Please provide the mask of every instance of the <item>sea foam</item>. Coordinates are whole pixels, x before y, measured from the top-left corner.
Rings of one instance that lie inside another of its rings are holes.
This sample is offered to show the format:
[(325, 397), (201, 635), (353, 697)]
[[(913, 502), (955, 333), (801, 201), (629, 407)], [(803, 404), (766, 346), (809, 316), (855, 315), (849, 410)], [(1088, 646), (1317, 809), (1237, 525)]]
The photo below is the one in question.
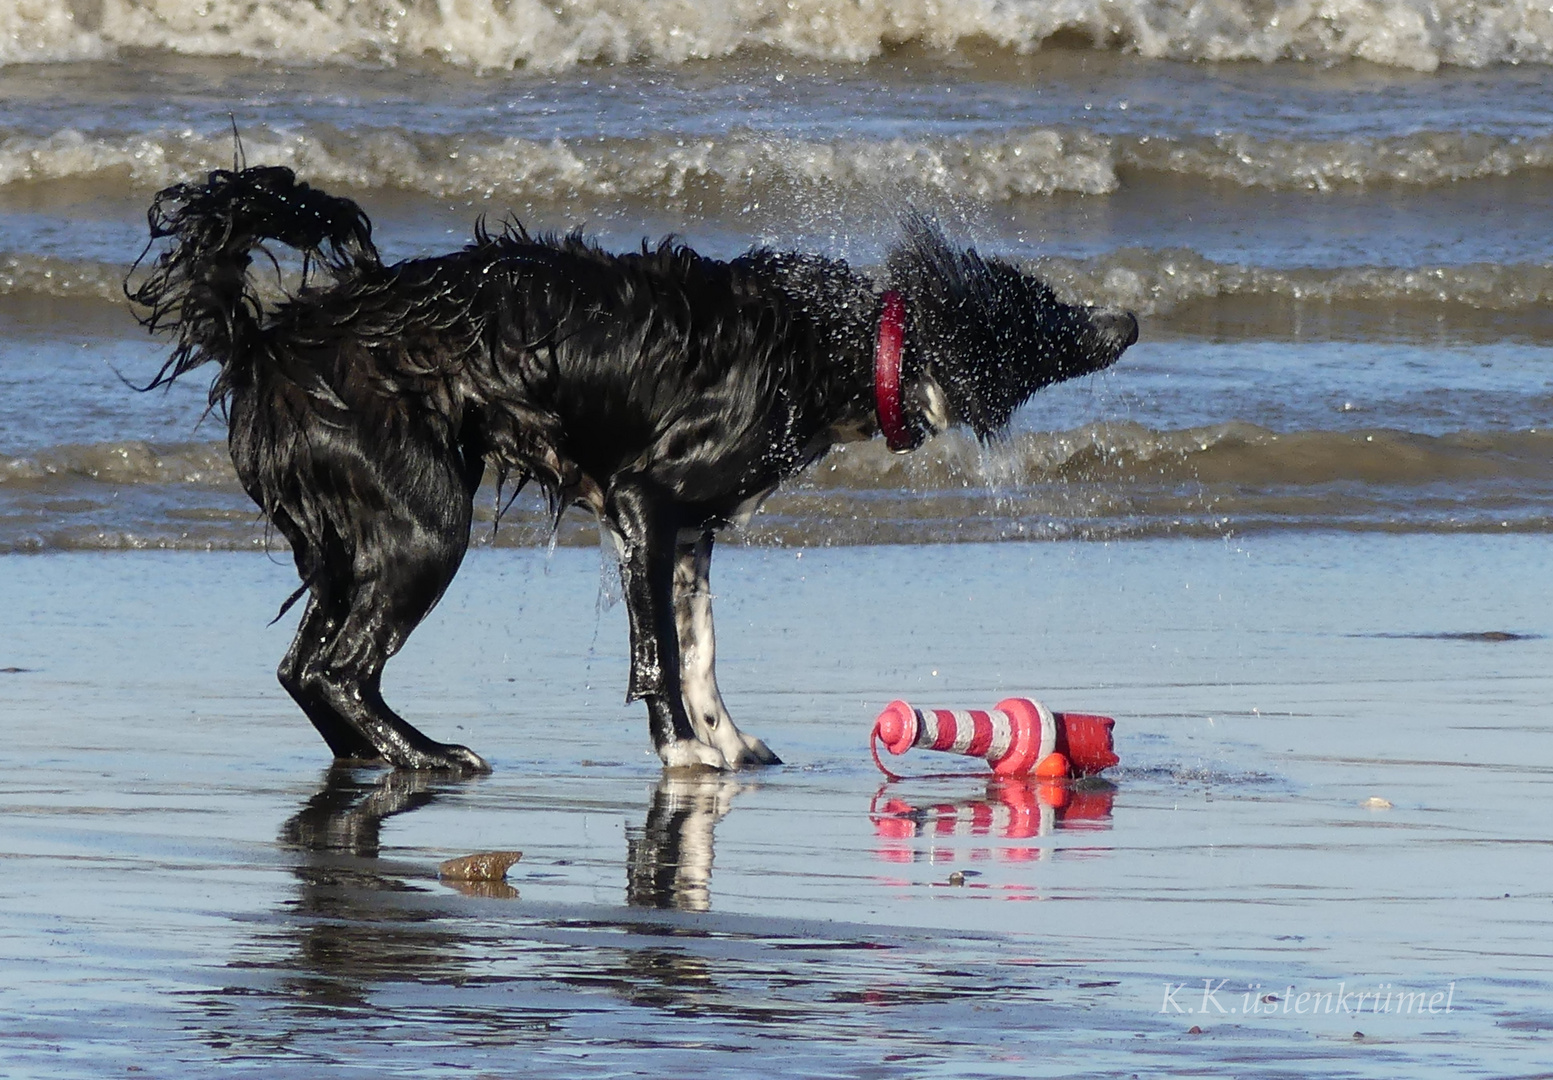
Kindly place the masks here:
[[(1127, 309), (1148, 316), (1166, 315), (1189, 303), (1240, 298), (1355, 305), (1382, 309), (1404, 302), (1423, 305), (1450, 305), (1490, 312), (1538, 312), (1553, 304), (1553, 267), (1538, 263), (1284, 268), (1215, 261), (1189, 250), (1129, 248), (1086, 260), (1053, 256), (1028, 261), (1028, 267), (1050, 283), (1067, 301)], [(33, 296), (123, 303), (122, 284), (129, 265), (18, 253), (0, 253), (0, 296)]]
[[(502, 198), (520, 202), (588, 198), (623, 198), (668, 206), (711, 197), (744, 202), (777, 190), (894, 191), (906, 198), (921, 193), (993, 203), (1057, 193), (1104, 194), (1117, 190), (1129, 169), (1134, 184), (1168, 174), (1250, 188), (1321, 191), (1367, 185), (1429, 187), (1469, 180), (1544, 173), (1553, 167), (1553, 136), (1519, 138), (1460, 132), (1427, 132), (1373, 139), (1313, 140), (1261, 139), (1246, 135), (1152, 137), (1106, 135), (1079, 128), (1030, 127), (961, 134), (918, 133), (885, 139), (851, 136), (812, 140), (745, 128), (703, 136), (664, 132), (634, 138), (536, 139), (480, 133), (430, 133), (395, 127), (341, 129), (315, 123), (290, 129), (244, 128), (243, 147), (248, 164), (288, 164), (309, 182), (367, 190), (383, 188), (440, 198)], [(0, 185), (77, 180), (152, 190), (232, 163), (231, 132), (170, 129), (135, 132), (61, 130), (46, 134), (0, 131)]]
[[(910, 456), (891, 455), (878, 441), (843, 446), (778, 494), (732, 542), (806, 546), (1204, 535), (1283, 529), (1327, 529), (1398, 532), (1553, 531), (1553, 436), (1543, 432), (1481, 431), (1434, 436), (1387, 429), (1278, 432), (1240, 420), (1162, 431), (1130, 422), (1095, 424), (1067, 431), (1020, 431), (988, 449), (959, 432), (940, 437)], [(153, 548), (257, 550), (285, 548), (240, 492), (221, 444), (111, 443), (47, 448), (20, 458), (0, 458), (0, 552)], [(523, 498), (494, 530), (495, 490), (488, 486), (477, 497), (474, 544), (529, 547), (546, 543), (555, 522), (537, 496)], [(598, 543), (588, 515), (570, 514), (563, 521), (558, 540), (569, 545)]]
[(82, 0), (70, 6), (27, 0), (0, 7), (0, 62), (50, 62), (100, 58), (131, 47), (209, 56), (243, 56), (287, 63), (349, 62), (387, 65), (430, 58), (477, 70), (559, 70), (582, 63), (641, 60), (672, 64), (760, 49), (835, 61), (862, 62), (903, 44), (948, 51), (986, 47), (1031, 53), (1058, 36), (1157, 58), (1216, 61), (1297, 59), (1330, 62), (1353, 59), (1425, 71), (1447, 64), (1479, 67), (1502, 62), (1548, 62), (1553, 56), (1553, 11), (1536, 0), (1205, 0), (1190, 4), (1161, 0), (745, 0), (355, 0)]

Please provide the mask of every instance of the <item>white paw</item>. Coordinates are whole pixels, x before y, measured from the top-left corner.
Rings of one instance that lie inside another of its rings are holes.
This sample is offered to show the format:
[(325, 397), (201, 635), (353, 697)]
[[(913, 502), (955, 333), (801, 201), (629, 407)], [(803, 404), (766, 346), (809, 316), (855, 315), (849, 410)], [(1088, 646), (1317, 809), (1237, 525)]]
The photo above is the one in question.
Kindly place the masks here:
[(670, 742), (659, 748), (659, 755), (666, 768), (708, 768), (721, 771), (732, 769), (722, 750), (689, 738)]
[(741, 749), (736, 762), (738, 767), (753, 765), (779, 765), (783, 762), (767, 745), (764, 741), (752, 735), (740, 732), (739, 737)]
[(732, 768), (742, 768), (748, 766), (782, 764), (780, 760), (761, 739), (740, 731), (729, 718), (724, 717), (717, 722), (711, 733), (711, 741), (721, 752)]

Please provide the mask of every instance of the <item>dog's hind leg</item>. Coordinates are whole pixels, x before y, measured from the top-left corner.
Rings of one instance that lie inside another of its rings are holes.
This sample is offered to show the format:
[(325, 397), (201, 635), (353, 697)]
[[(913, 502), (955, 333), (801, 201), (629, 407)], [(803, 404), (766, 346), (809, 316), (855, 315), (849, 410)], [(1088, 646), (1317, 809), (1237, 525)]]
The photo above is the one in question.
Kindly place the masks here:
[(306, 659), (314, 656), (331, 639), (340, 619), (328, 611), (315, 594), (310, 597), (293, 641), (278, 669), (278, 679), (301, 708), (326, 742), (337, 759), (370, 761), (382, 759), (378, 749), (358, 730), (331, 707), (316, 691), (316, 683), (302, 678), (307, 666)]
[(618, 477), (605, 495), (604, 513), (621, 549), (621, 577), (629, 616), (631, 663), (627, 700), (646, 699), (653, 745), (666, 766), (702, 766), (724, 769), (732, 766), (719, 748), (700, 740), (686, 712), (680, 685), (679, 640), (674, 607), (675, 548), (678, 526), (672, 501), (645, 479), (634, 475)]
[(394, 712), (381, 697), (381, 677), (385, 665), (440, 598), (458, 570), (468, 542), (472, 513), (472, 494), (479, 481), (479, 459), (466, 455), (468, 461), (438, 459), (415, 474), (415, 483), (389, 482), (390, 472), (364, 470), (350, 477), (359, 489), (371, 494), (372, 513), (355, 518), (338, 511), (332, 519), (329, 550), (309, 551), (297, 563), (314, 594), (292, 647), (281, 667), (281, 679), (338, 756), (379, 758), (400, 768), (484, 772), (490, 767), (467, 747), (433, 741)]
[(487, 763), (467, 747), (436, 742), (405, 721), (386, 704), (380, 691), (383, 668), (437, 601), (455, 573), (462, 556), (462, 547), (422, 542), (414, 550), (385, 552), (372, 572), (345, 583), (333, 582), (342, 589), (345, 612), (331, 634), (314, 648), (304, 642), (300, 665), (302, 694), (339, 716), (372, 747), (375, 755), (397, 767), (413, 769), (442, 769), (464, 772), (489, 772)]
[(303, 678), (311, 660), (332, 640), (346, 611), (341, 609), (328, 565), (321, 551), (287, 513), (280, 511), (273, 516), (274, 524), (290, 543), (298, 572), (309, 592), (303, 615), (291, 644), (277, 671), (278, 679), (324, 739), (337, 759), (367, 761), (382, 760), (377, 748), (320, 696), (310, 681)]
[(730, 766), (781, 764), (780, 759), (759, 739), (738, 730), (722, 700), (715, 674), (715, 643), (709, 575), (714, 538), (709, 530), (677, 545), (674, 573), (674, 603), (680, 661), (680, 681), (685, 710), (698, 739), (720, 750)]

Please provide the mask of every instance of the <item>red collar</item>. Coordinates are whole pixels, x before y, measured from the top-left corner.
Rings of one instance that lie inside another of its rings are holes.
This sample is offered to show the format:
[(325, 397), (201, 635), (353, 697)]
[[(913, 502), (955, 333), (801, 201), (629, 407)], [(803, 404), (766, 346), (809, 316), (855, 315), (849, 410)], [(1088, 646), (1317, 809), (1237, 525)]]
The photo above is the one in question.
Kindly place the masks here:
[(905, 302), (897, 290), (887, 290), (882, 297), (883, 304), (878, 326), (874, 364), (876, 416), (891, 452), (906, 452), (913, 448), (912, 436), (906, 427), (901, 400), (901, 376), (905, 315)]

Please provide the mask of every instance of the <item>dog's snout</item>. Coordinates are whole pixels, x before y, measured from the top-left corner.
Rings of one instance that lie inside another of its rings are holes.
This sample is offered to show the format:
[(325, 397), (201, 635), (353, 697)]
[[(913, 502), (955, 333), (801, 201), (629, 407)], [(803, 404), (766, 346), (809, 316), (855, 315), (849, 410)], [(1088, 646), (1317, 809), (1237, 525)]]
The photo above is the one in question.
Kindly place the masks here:
[(1139, 325), (1135, 316), (1129, 312), (1104, 312), (1093, 315), (1094, 321), (1101, 334), (1114, 342), (1119, 352), (1135, 344), (1139, 336)]

